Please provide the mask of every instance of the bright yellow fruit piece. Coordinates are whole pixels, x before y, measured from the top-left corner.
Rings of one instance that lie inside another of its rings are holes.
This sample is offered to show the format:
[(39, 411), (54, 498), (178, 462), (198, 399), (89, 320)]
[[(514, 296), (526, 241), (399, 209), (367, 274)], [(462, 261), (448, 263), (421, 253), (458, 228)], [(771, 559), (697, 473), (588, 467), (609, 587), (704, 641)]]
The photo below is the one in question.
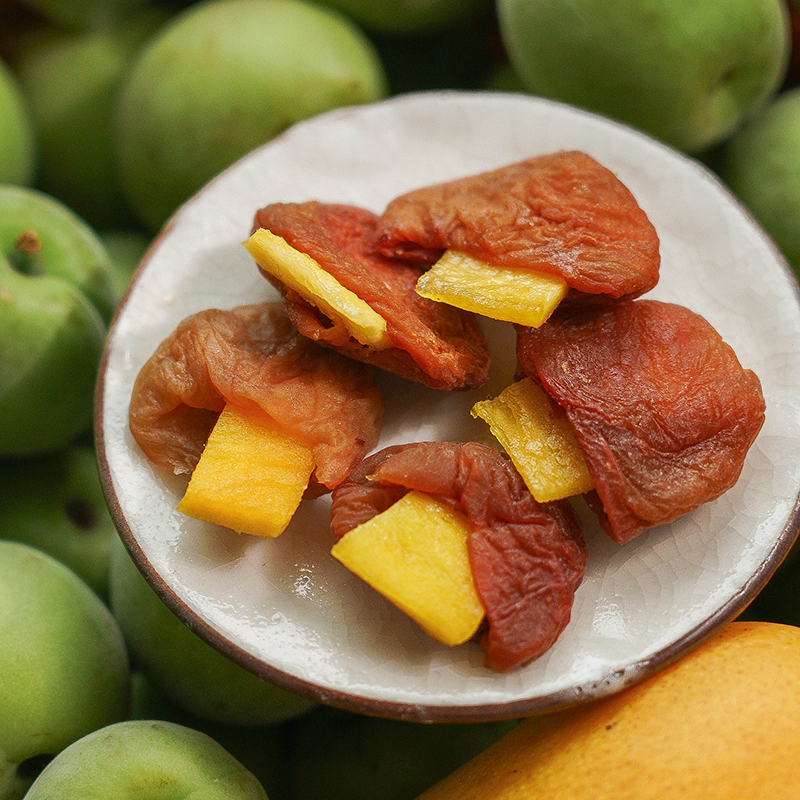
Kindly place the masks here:
[(468, 526), (464, 515), (424, 493), (411, 491), (385, 511), (348, 532), (333, 546), (332, 553), (339, 561), (412, 618), (431, 636), (449, 646), (461, 644), (472, 637), (483, 619), (484, 611), (475, 589), (467, 551)]
[(344, 286), (307, 254), (293, 248), (282, 238), (260, 227), (243, 244), (259, 266), (289, 288), (293, 290), (332, 319), (339, 319), (350, 333), (358, 342), (376, 349), (384, 349), (391, 346), (391, 341), (388, 337), (386, 320), (364, 301)]
[(471, 410), (472, 416), (484, 419), (513, 462), (535, 499), (540, 502), (552, 501), (587, 492), (593, 488), (593, 482), (569, 420), (564, 416), (555, 414), (547, 395), (532, 379), (526, 378), (508, 386), (496, 399), (478, 402)]
[(447, 304), (491, 318), (537, 328), (546, 321), (567, 293), (567, 283), (559, 277), (529, 270), (492, 265), (459, 252), (448, 249), (434, 265), (419, 278), (416, 287), (417, 293), (426, 298)]
[(272, 538), (283, 532), (299, 505), (314, 467), (313, 455), (310, 450), (297, 442), (265, 414), (227, 405), (221, 413), (189, 482), (185, 495), (177, 507), (179, 511), (195, 518), (258, 536)]

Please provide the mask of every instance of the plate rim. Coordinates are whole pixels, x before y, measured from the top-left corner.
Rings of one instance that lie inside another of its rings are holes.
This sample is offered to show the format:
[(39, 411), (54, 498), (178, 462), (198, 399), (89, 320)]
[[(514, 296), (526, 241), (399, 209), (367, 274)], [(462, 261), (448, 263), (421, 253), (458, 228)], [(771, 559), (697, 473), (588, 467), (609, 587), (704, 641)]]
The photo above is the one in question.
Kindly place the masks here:
[(114, 312), (99, 363), (93, 411), (93, 428), (100, 481), (113, 522), (128, 553), (162, 602), (196, 634), (219, 652), (252, 673), (283, 688), (320, 703), (361, 714), (420, 722), (472, 722), (519, 718), (587, 702), (622, 690), (654, 674), (683, 656), (741, 613), (762, 589), (783, 561), (800, 533), (800, 486), (797, 490), (792, 509), (770, 553), (742, 587), (725, 603), (696, 626), (662, 648), (603, 679), (513, 701), (463, 705), (433, 702), (421, 704), (379, 699), (333, 688), (326, 688), (286, 672), (251, 654), (210, 625), (179, 596), (148, 559), (127, 522), (115, 489), (106, 453), (104, 414), (107, 369), (118, 319), (124, 311), (129, 295), (147, 263), (187, 207), (217, 181), (255, 153), (273, 146), (298, 128), (318, 124), (326, 119), (355, 115), (373, 107), (414, 103), (417, 98), (446, 97), (471, 98), (510, 97), (537, 105), (556, 106), (620, 129), (695, 165), (749, 220), (772, 251), (776, 261), (790, 279), (795, 302), (800, 311), (800, 282), (785, 257), (754, 216), (714, 172), (696, 159), (618, 120), (552, 99), (507, 92), (456, 90), (429, 90), (398, 95), (363, 106), (339, 108), (298, 123), (231, 164), (175, 209), (151, 241)]

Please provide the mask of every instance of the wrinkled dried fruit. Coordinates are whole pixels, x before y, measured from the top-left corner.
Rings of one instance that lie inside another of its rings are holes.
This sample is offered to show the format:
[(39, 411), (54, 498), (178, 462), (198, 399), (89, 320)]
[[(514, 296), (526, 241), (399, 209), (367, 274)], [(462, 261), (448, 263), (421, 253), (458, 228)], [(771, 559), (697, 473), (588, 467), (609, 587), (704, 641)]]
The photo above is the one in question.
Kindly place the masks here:
[(655, 229), (626, 186), (614, 174), (584, 152), (564, 151), (536, 157), (488, 172), (412, 191), (391, 201), (378, 221), (377, 246), (382, 253), (428, 267), (446, 250), (455, 250), (494, 265), (521, 268), (561, 276), (572, 289), (566, 300), (585, 302), (591, 295), (617, 298), (638, 296), (657, 284), (660, 263), (659, 242)]
[(518, 328), (518, 362), (525, 374), (538, 381), (571, 422), (597, 491), (586, 496), (607, 532), (616, 542), (626, 542), (651, 526), (667, 523), (726, 492), (738, 479), (747, 452), (763, 424), (765, 405), (759, 380), (753, 372), (742, 367), (733, 351), (705, 319), (682, 306), (650, 300), (637, 300), (584, 309), (559, 309), (542, 328)]
[(331, 519), (333, 533), (339, 537), (387, 509), (411, 489), (455, 505), (466, 516), (470, 531), (467, 543), (474, 583), (486, 616), (486, 625), (477, 635), (488, 667), (504, 672), (529, 662), (550, 648), (569, 621), (574, 594), (582, 579), (586, 563), (586, 548), (579, 522), (567, 503), (539, 503), (533, 498), (510, 460), (493, 448), (476, 443), (421, 442), (386, 448), (367, 458), (332, 494)]
[(313, 453), (315, 463), (314, 480), (328, 489), (340, 483), (376, 442), (383, 413), (382, 397), (370, 368), (318, 346), (296, 333), (280, 304), (266, 303), (227, 310), (206, 310), (185, 318), (142, 367), (134, 386), (129, 413), (130, 431), (147, 457), (157, 466), (179, 473), (192, 473), (218, 416), (228, 402), (245, 409), (260, 409)]
[(377, 252), (374, 243), (376, 216), (369, 211), (351, 206), (308, 202), (300, 204), (274, 204), (261, 209), (255, 214), (254, 230), (262, 228), (284, 239), (290, 246), (312, 258), (340, 284), (366, 303), (386, 321), (386, 331), (392, 346), (378, 349), (358, 342), (339, 316), (332, 316), (271, 275), (264, 273), (283, 294), (290, 320), (304, 336), (353, 358), (379, 367), (434, 388), (450, 390), (475, 388), (486, 381), (489, 365), (488, 350), (475, 318), (469, 313), (421, 297), (413, 290), (422, 270), (399, 259), (390, 259)]

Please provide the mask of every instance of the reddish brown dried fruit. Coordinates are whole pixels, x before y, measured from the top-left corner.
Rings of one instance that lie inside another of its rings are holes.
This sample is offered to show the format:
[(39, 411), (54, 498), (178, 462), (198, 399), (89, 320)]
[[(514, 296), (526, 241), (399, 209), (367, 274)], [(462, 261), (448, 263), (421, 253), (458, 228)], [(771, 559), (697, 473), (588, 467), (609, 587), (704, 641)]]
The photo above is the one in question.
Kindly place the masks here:
[(319, 347), (297, 334), (280, 305), (267, 303), (226, 310), (206, 310), (184, 319), (141, 369), (134, 386), (129, 414), (130, 430), (147, 457), (158, 466), (181, 474), (193, 471), (213, 426), (226, 401), (244, 408), (259, 407), (312, 451), (316, 462), (314, 480), (330, 489), (339, 483), (375, 444), (383, 412), (382, 398), (370, 368)]
[(571, 151), (538, 156), (500, 169), (413, 191), (393, 200), (379, 219), (377, 245), (380, 251), (390, 256), (403, 258), (428, 266), (449, 248), (499, 266), (525, 268), (561, 276), (572, 290), (566, 299), (586, 301), (589, 294), (616, 298), (638, 296), (657, 284), (660, 262), (658, 237), (653, 226), (626, 186), (609, 170), (584, 153)]
[(566, 503), (537, 504), (508, 458), (492, 448), (476, 443), (448, 443), (424, 442), (390, 447), (370, 456), (332, 493), (332, 529), (337, 538), (384, 510), (413, 488), (458, 506), (465, 513), (471, 531), (468, 541), (469, 558), (477, 591), (486, 613), (487, 626), (477, 635), (488, 667), (503, 672), (530, 662), (551, 647), (569, 621), (575, 591), (582, 580), (586, 564), (586, 548), (578, 519)]
[(300, 204), (274, 204), (258, 210), (253, 229), (262, 227), (283, 238), (294, 248), (309, 255), (348, 289), (356, 294), (384, 318), (393, 347), (382, 350), (371, 349), (352, 338), (343, 325), (332, 320), (296, 293), (273, 281), (285, 297), (287, 313), (295, 326), (305, 336), (355, 359), (369, 363), (431, 387), (450, 390), (475, 388), (485, 382), (489, 365), (488, 349), (474, 316), (460, 310), (422, 298), (413, 289), (422, 270), (397, 259), (390, 259), (377, 252), (374, 245), (376, 216), (369, 211), (351, 206), (309, 202)]
[(596, 494), (587, 497), (611, 538), (623, 544), (651, 526), (667, 523), (726, 492), (738, 479), (747, 452), (764, 422), (765, 403), (757, 375), (741, 366), (734, 352), (705, 319), (681, 306), (649, 300), (637, 300), (601, 307), (557, 311), (541, 329), (518, 328), (518, 359), (522, 371), (539, 382), (572, 423), (595, 485)]

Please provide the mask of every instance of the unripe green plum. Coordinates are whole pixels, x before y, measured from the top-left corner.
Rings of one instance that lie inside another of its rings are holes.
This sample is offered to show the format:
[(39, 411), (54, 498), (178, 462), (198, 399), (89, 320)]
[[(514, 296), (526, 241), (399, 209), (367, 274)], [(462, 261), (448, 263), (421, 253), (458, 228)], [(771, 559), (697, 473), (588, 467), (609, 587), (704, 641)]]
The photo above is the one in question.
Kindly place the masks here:
[(356, 26), (332, 10), (298, 0), (209, 0), (188, 7), (159, 31), (140, 52), (122, 88), (116, 112), (116, 147), (122, 185), (128, 200), (145, 224), (157, 230), (177, 207), (216, 174), (249, 151), (270, 140), (296, 122), (337, 107), (372, 102), (388, 92), (383, 67), (372, 44)]
[(539, 0), (498, 0), (497, 6), (502, 38), (510, 59), (528, 91), (599, 112), (639, 128), (677, 148), (694, 154), (719, 143), (777, 92), (786, 72), (791, 44), (788, 15), (784, 0), (716, 0), (712, 2), (645, 0)]
[(91, 426), (95, 380), (106, 333), (106, 325), (116, 303), (107, 253), (93, 230), (68, 207), (45, 194), (30, 188), (0, 184), (0, 457), (26, 457), (52, 452), (69, 444)]
[(41, 767), (64, 748), (90, 732), (126, 718), (130, 699), (130, 674), (125, 644), (116, 622), (103, 602), (73, 571), (43, 552), (18, 542), (0, 541), (0, 720), (0, 800), (17, 800), (21, 798)]
[(163, 721), (130, 720), (107, 726), (84, 737), (66, 749), (43, 770), (26, 796), (27, 800), (153, 800), (267, 800), (266, 793), (255, 777), (221, 746), (205, 734), (187, 727)]

